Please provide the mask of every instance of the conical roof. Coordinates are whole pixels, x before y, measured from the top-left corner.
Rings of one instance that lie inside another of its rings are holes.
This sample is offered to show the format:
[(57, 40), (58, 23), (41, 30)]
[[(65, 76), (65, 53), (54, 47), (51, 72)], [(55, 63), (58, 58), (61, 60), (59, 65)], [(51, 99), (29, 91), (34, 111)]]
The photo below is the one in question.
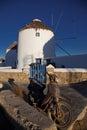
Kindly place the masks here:
[(15, 49), (13, 48), (17, 47), (17, 41), (15, 41), (6, 49)]
[(44, 29), (49, 30), (53, 32), (52, 30), (43, 23), (42, 22), (42, 21), (38, 19), (34, 19), (31, 23), (28, 24), (19, 31), (21, 31), (26, 29), (35, 28), (36, 30), (39, 29)]

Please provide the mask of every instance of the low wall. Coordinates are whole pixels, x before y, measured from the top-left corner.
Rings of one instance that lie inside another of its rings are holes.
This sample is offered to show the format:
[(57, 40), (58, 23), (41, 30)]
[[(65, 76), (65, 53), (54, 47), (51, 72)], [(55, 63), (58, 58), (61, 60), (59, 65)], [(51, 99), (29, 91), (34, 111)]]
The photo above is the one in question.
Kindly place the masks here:
[(80, 82), (87, 81), (87, 72), (56, 72), (55, 70), (55, 73), (57, 76), (59, 80), (59, 84), (69, 84), (76, 83)]
[(23, 71), (19, 71), (15, 70), (16, 71), (12, 70), (3, 70), (1, 71), (0, 69), (0, 82), (8, 82), (9, 78), (11, 78), (15, 80), (16, 82), (27, 83), (29, 82), (29, 73), (27, 73)]
[(83, 81), (87, 81), (87, 69), (83, 69), (73, 68), (55, 68), (51, 66), (48, 66), (47, 69), (48, 73), (49, 72), (55, 73), (58, 78), (58, 80), (59, 84), (64, 85), (68, 85), (74, 83), (82, 82)]
[[(68, 85), (74, 83), (82, 82), (83, 81), (87, 81), (87, 69), (78, 69), (74, 68), (72, 69), (68, 68), (70, 69), (62, 68), (63, 69), (59, 68), (55, 68), (52, 66), (47, 66), (47, 71), (50, 72), (55, 73), (58, 78), (58, 80), (59, 84), (64, 85)], [(12, 68), (11, 70), (0, 71), (0, 82), (8, 82), (9, 78), (13, 78), (16, 82), (27, 83), (29, 83), (29, 72), (26, 70), (21, 71), (15, 70), (14, 72)], [(48, 77), (47, 80), (48, 82)]]

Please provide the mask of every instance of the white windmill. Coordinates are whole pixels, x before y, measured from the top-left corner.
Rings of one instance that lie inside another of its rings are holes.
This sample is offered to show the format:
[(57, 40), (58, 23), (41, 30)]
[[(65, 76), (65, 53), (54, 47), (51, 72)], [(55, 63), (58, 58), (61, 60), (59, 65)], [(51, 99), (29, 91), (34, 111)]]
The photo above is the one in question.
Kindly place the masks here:
[(54, 35), (53, 31), (44, 24), (39, 19), (35, 19), (30, 23), (28, 24), (19, 31), (18, 42), (18, 63), (17, 68), (19, 69), (23, 69), (24, 67), (28, 67), (30, 63), (35, 62), (36, 57), (37, 58), (41, 58), (54, 57), (55, 55), (54, 39)]

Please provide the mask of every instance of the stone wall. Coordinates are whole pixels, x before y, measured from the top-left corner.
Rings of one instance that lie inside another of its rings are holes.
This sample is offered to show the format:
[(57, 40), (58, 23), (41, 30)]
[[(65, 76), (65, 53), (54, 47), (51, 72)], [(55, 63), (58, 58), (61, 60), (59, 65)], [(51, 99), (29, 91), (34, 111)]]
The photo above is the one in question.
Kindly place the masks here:
[(83, 81), (87, 81), (87, 69), (80, 69), (76, 68), (78, 69), (73, 68), (69, 69), (70, 68), (55, 68), (52, 66), (48, 66), (47, 68), (47, 72), (50, 72), (56, 74), (57, 78), (58, 76), (58, 81), (60, 85), (68, 85), (74, 83), (82, 82)]
[(87, 72), (55, 72), (55, 73), (57, 76), (59, 80), (59, 84), (67, 84), (65, 85), (69, 84), (76, 83), (84, 81), (87, 81)]
[(27, 83), (28, 83), (29, 79), (29, 74), (28, 74), (24, 72), (0, 72), (0, 82), (8, 82), (9, 78), (11, 78), (15, 80), (16, 82)]
[[(68, 85), (74, 83), (82, 82), (83, 81), (87, 81), (87, 70), (85, 69), (78, 69), (72, 68), (74, 69), (69, 69), (61, 68), (63, 69), (59, 68), (55, 68), (51, 65), (50, 65), (46, 67), (47, 71), (48, 72), (55, 73), (58, 78), (58, 81), (60, 85)], [(29, 71), (25, 70), (24, 70), (20, 72), (11, 72), (13, 71), (9, 72), (11, 71), (7, 72), (1, 72), (0, 70), (0, 82), (8, 82), (9, 77), (10, 78), (13, 78), (16, 82), (27, 83), (29, 82)], [(48, 81), (48, 75), (47, 77), (47, 83)]]

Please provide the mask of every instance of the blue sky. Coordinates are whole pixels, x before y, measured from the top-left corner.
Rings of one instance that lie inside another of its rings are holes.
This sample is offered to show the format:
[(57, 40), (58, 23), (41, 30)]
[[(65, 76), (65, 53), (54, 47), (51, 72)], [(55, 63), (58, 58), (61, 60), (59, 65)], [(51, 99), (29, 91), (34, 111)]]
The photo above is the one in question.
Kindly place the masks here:
[(29, 23), (34, 19), (38, 18), (39, 19), (49, 27), (52, 28), (55, 33), (55, 38), (57, 42), (56, 45), (56, 54), (60, 56), (61, 55), (66, 55), (66, 53), (59, 48), (58, 45), (59, 45), (68, 52), (72, 55), (81, 54), (87, 54), (87, 0), (0, 0), (0, 57), (5, 57), (5, 51), (8, 46), (12, 43), (18, 39), (18, 31), (24, 26)]

